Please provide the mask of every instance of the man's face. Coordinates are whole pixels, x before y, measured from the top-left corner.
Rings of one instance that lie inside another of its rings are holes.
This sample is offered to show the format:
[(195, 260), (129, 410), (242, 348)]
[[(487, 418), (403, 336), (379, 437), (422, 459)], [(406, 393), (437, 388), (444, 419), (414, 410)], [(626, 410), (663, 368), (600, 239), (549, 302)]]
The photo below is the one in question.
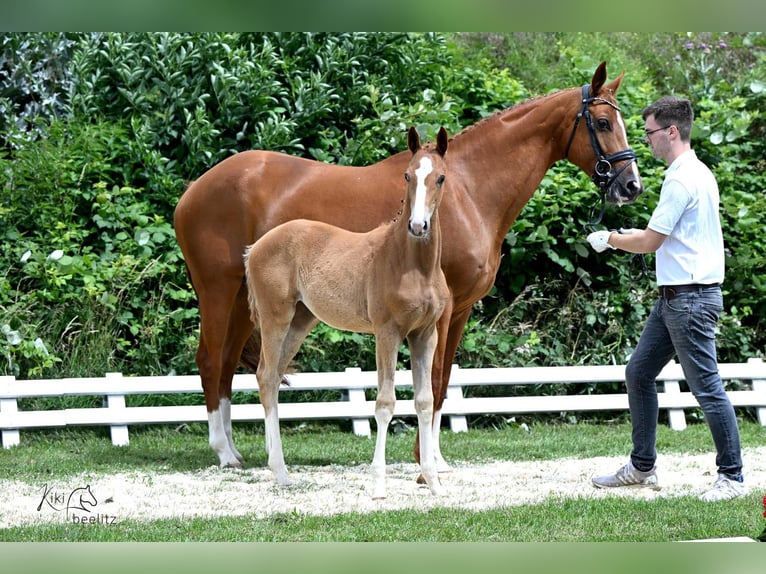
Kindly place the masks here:
[(671, 129), (677, 129), (673, 125), (660, 125), (652, 114), (645, 119), (645, 133), (644, 140), (650, 147), (655, 158), (662, 160), (666, 160), (670, 150), (670, 144), (669, 133)]

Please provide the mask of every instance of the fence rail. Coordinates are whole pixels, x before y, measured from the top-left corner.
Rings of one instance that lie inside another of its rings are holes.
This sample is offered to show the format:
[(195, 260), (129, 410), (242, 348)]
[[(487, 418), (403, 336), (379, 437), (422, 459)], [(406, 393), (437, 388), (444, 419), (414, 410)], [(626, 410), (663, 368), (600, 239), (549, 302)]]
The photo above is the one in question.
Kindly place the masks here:
[[(128, 445), (130, 425), (208, 421), (204, 405), (126, 406), (127, 395), (164, 394), (202, 394), (200, 376), (124, 377), (119, 373), (107, 373), (105, 377), (46, 380), (17, 380), (13, 377), (0, 377), (0, 431), (4, 448), (20, 445), (20, 431), (27, 429), (89, 425), (110, 426), (113, 445)], [(534, 367), (512, 368), (453, 368), (443, 412), (454, 432), (467, 431), (467, 415), (628, 410), (628, 398), (626, 393), (475, 397), (465, 396), (464, 389), (472, 386), (533, 385), (564, 383), (583, 383), (598, 384), (624, 382), (625, 365), (608, 366)], [(351, 419), (355, 434), (370, 436), (375, 401), (367, 398), (365, 390), (377, 388), (376, 372), (350, 368), (342, 372), (297, 374), (289, 376), (290, 386), (280, 388), (280, 393), (325, 390), (341, 390), (341, 401), (280, 402), (279, 411), (281, 420)], [(739, 381), (738, 390), (727, 391), (734, 407), (754, 407), (759, 424), (766, 426), (766, 362), (754, 357), (745, 363), (721, 363), (718, 369), (724, 381)], [(658, 376), (660, 409), (668, 410), (669, 426), (677, 431), (686, 428), (685, 410), (699, 406), (690, 391), (681, 391), (680, 384), (684, 379), (680, 365), (671, 361)], [(19, 398), (85, 396), (103, 396), (103, 407), (53, 410), (19, 410)], [(260, 421), (265, 417), (261, 404), (234, 404), (231, 410), (232, 421)], [(233, 392), (259, 390), (255, 376), (241, 374), (234, 377)], [(397, 400), (395, 411), (396, 416), (413, 416), (415, 412), (413, 400)], [(395, 382), (396, 387), (411, 386), (411, 371), (397, 371)]]

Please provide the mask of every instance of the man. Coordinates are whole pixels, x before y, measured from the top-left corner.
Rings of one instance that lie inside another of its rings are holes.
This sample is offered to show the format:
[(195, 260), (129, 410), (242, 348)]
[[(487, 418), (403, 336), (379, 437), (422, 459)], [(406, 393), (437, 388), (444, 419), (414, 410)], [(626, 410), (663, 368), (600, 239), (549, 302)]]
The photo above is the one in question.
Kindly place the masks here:
[(690, 137), (694, 112), (688, 99), (663, 97), (643, 110), (642, 115), (645, 122), (645, 140), (651, 147), (654, 157), (668, 164), (658, 203), (645, 229), (593, 232), (586, 237), (594, 250), (619, 249), (633, 253), (656, 253), (656, 271), (659, 297), (651, 311), (638, 343), (628, 362), (625, 372), (631, 418), (633, 447), (629, 462), (614, 474), (592, 478), (592, 482), (597, 488), (647, 487), (659, 490), (656, 468), (656, 432), (659, 411), (655, 377), (676, 354), (689, 387), (703, 410), (716, 448), (717, 481), (699, 497), (705, 501), (720, 501), (744, 495), (740, 439), (735, 413), (718, 372), (715, 331), (723, 303), (720, 285), (724, 278), (724, 247), (719, 215), (719, 190), (713, 174), (697, 157), (691, 146)]

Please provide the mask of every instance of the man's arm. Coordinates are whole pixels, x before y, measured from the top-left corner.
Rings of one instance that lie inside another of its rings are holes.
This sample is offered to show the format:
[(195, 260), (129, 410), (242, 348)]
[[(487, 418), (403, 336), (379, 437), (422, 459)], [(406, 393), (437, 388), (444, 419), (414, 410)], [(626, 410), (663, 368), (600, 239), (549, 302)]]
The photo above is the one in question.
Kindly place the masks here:
[(594, 232), (588, 235), (587, 239), (596, 252), (601, 252), (609, 248), (622, 250), (633, 253), (651, 253), (656, 251), (668, 236), (647, 228), (648, 229), (625, 229), (618, 231), (603, 230)]

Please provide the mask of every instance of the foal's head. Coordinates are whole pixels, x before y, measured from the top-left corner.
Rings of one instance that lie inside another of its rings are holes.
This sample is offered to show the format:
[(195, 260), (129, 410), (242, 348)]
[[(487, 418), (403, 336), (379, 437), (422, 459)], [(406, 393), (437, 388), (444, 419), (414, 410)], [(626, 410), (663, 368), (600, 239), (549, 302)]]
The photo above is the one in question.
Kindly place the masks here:
[(436, 143), (421, 147), (420, 139), (416, 127), (410, 127), (408, 134), (408, 146), (413, 155), (405, 173), (405, 179), (407, 183), (407, 192), (406, 201), (409, 205), (408, 231), (413, 237), (423, 238), (428, 236), (431, 225), (431, 218), (438, 207), (442, 197), (443, 186), (446, 176), (446, 169), (445, 156), (448, 145), (448, 135), (443, 126), (439, 130)]

